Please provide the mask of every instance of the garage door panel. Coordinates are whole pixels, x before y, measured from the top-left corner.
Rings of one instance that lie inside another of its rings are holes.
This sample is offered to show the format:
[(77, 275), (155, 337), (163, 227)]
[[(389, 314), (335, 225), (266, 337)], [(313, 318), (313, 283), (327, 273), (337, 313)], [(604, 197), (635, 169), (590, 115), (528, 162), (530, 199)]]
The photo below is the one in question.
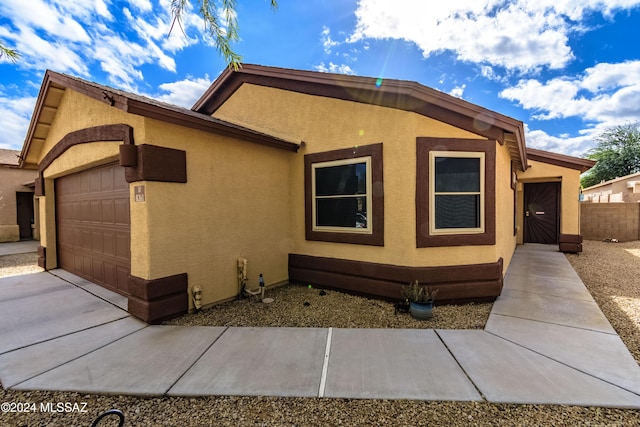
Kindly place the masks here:
[(116, 257), (122, 259), (130, 259), (130, 236), (123, 234), (116, 235)]
[(130, 221), (129, 206), (129, 199), (127, 198), (126, 200), (118, 199), (114, 201), (114, 211), (115, 215), (114, 220), (114, 224), (129, 225)]
[(115, 224), (115, 216), (114, 199), (104, 199), (100, 201), (101, 207), (102, 221), (106, 223)]
[(126, 267), (126, 269), (119, 265), (115, 265), (116, 280), (118, 289), (122, 291), (121, 293), (128, 293), (128, 280), (130, 269)]
[(58, 258), (61, 267), (98, 284), (122, 294), (128, 295), (127, 283), (130, 270), (130, 236), (129, 187), (124, 176), (124, 168), (117, 165), (110, 165), (81, 172), (60, 178), (56, 180), (56, 199), (58, 242)]

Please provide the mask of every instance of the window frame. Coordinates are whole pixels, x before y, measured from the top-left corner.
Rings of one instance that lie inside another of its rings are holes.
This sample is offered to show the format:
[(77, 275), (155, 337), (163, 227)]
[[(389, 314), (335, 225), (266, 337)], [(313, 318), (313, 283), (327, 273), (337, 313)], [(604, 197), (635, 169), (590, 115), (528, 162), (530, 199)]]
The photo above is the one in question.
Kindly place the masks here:
[[(429, 210), (430, 235), (474, 234), (484, 233), (485, 225), (485, 171), (486, 157), (484, 152), (452, 151), (429, 151), (429, 188), (430, 206), (435, 206), (435, 200), (438, 195), (448, 195), (452, 196), (463, 195), (480, 195), (479, 220), (479, 227), (469, 228), (436, 228), (436, 223), (435, 219), (436, 213), (436, 208)], [(436, 192), (436, 177), (435, 164), (436, 158), (471, 158), (479, 160), (479, 181), (480, 179), (479, 191), (469, 192)]]
[[(379, 246), (384, 246), (384, 202), (382, 148), (382, 143), (304, 155), (305, 195), (305, 234), (306, 240)], [(315, 201), (315, 165), (322, 165), (327, 166), (345, 164), (362, 163), (362, 159), (367, 159), (367, 229), (316, 226)]]
[[(496, 196), (495, 192), (496, 154), (496, 147), (497, 141), (482, 139), (417, 137), (416, 142), (416, 247), (495, 245), (496, 241), (495, 224)], [(460, 157), (460, 153), (468, 153), (472, 156), (484, 155), (484, 168), (481, 179), (484, 183), (484, 190), (481, 196), (481, 214), (483, 229), (441, 229), (435, 230), (435, 215), (433, 190), (435, 169), (431, 160), (431, 153), (438, 153), (444, 157)]]
[[(312, 163), (312, 171), (311, 176), (312, 182), (311, 186), (313, 203), (312, 204), (312, 230), (322, 232), (350, 233), (371, 234), (373, 229), (372, 224), (372, 188), (371, 155), (357, 158), (336, 160)], [(364, 163), (366, 167), (365, 183), (367, 191), (363, 194), (336, 195), (318, 196), (316, 193), (316, 181), (317, 177), (316, 170), (318, 169), (339, 166), (360, 164)], [(363, 228), (351, 227), (329, 226), (321, 226), (317, 225), (317, 203), (318, 199), (328, 199), (347, 198), (350, 197), (366, 197), (367, 227)]]

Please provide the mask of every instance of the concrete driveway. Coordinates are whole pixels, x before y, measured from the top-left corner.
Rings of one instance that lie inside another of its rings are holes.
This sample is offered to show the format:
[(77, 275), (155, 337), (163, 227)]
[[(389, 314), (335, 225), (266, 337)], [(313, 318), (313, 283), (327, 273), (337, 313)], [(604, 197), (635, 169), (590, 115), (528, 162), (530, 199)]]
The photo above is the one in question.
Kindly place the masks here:
[(484, 330), (191, 327), (149, 325), (132, 317), (123, 308), (127, 300), (62, 270), (0, 279), (0, 379), (5, 388), (20, 390), (55, 390), (110, 394), (197, 396), (202, 395), (245, 395), (474, 401), (640, 408), (640, 369), (558, 247), (528, 245), (518, 247), (506, 276), (503, 294), (496, 302)]

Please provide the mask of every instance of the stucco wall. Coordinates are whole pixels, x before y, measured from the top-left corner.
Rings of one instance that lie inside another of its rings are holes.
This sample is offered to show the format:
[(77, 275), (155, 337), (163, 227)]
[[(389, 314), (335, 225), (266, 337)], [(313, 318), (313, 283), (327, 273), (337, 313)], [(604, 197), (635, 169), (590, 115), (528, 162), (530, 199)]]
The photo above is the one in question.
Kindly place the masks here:
[[(291, 139), (304, 141), (304, 146), (292, 160), (291, 171), (291, 219), (292, 253), (409, 266), (436, 266), (495, 262), (501, 255), (507, 262), (515, 244), (513, 233), (513, 194), (510, 188), (510, 161), (506, 149), (496, 144), (497, 154), (499, 212), (497, 218), (499, 244), (495, 246), (416, 248), (416, 216), (415, 207), (416, 175), (416, 136), (463, 138), (477, 138), (480, 145), (484, 139), (475, 134), (417, 114), (393, 109), (245, 84), (215, 113), (215, 117), (270, 132), (284, 132)], [(303, 155), (370, 144), (381, 143), (383, 147), (384, 203), (385, 207), (384, 220), (385, 226), (384, 247), (312, 241), (305, 240), (305, 215)]]
[[(144, 279), (154, 279), (187, 272), (190, 286), (200, 285), (203, 290), (203, 305), (235, 297), (237, 293), (236, 259), (241, 256), (248, 259), (249, 287), (257, 287), (259, 273), (263, 274), (268, 285), (287, 280), (287, 256), (291, 247), (288, 179), (292, 153), (131, 115), (67, 89), (42, 150), (38, 155), (39, 160), (68, 133), (84, 128), (108, 124), (125, 123), (133, 127), (135, 144), (151, 144), (187, 151), (187, 184), (139, 181), (130, 184), (131, 232), (131, 274)], [(95, 142), (73, 146), (60, 156), (43, 172), (46, 196), (40, 198), (40, 214), (43, 225), (42, 245), (47, 247), (47, 268), (57, 267), (54, 178), (113, 161), (118, 158), (118, 142)], [(135, 202), (134, 186), (145, 186), (145, 202)]]
[(23, 185), (28, 182), (33, 182), (36, 176), (36, 172), (31, 170), (12, 168), (0, 166), (0, 242), (15, 241), (20, 240), (19, 227), (17, 221), (17, 215), (16, 192), (33, 192), (32, 189)]
[[(55, 178), (114, 161), (118, 158), (118, 141), (97, 142), (73, 146), (51, 163), (47, 169), (43, 171), (45, 196), (39, 198), (41, 245), (47, 247), (47, 255), (46, 264), (48, 269), (57, 268), (57, 250), (55, 216)], [(66, 89), (41, 150), (29, 155), (36, 155), (39, 163), (50, 150), (63, 138), (69, 133), (82, 129), (101, 125), (125, 123), (134, 128), (134, 138), (138, 144), (144, 140), (144, 122), (141, 117), (127, 114), (117, 109), (71, 90)]]
[(524, 172), (518, 172), (517, 218), (518, 222), (518, 244), (522, 244), (524, 239), (524, 232), (523, 228), (524, 220), (524, 188), (523, 184), (535, 182), (561, 182), (560, 209), (560, 234), (571, 234), (575, 235), (580, 234), (579, 211), (580, 173), (578, 170), (571, 169), (537, 161), (528, 160), (530, 167)]
[(263, 273), (267, 285), (288, 280), (287, 258), (291, 245), (289, 234), (289, 190), (288, 183), (290, 159), (294, 154), (276, 149), (171, 125), (153, 120), (146, 120), (145, 143), (187, 151), (187, 183), (137, 182), (131, 186), (145, 185), (146, 199), (144, 203), (131, 201), (132, 237), (132, 274), (147, 280), (187, 272), (190, 286), (200, 285), (203, 290), (203, 305), (235, 297), (238, 291), (237, 276), (237, 257), (248, 259), (249, 287), (258, 288), (258, 274)]
[(599, 203), (605, 203), (610, 202), (627, 203), (640, 202), (640, 173), (636, 173), (628, 176), (619, 178), (587, 188), (583, 190), (584, 200)]

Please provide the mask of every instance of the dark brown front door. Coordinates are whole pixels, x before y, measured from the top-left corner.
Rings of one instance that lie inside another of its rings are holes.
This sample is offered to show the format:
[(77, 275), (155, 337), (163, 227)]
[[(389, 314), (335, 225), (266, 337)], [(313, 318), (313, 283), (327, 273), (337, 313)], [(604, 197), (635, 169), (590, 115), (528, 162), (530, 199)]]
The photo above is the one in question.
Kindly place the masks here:
[(130, 270), (130, 232), (129, 187), (124, 175), (124, 168), (117, 165), (106, 165), (59, 178), (55, 181), (58, 254), (59, 267), (123, 295), (128, 295), (127, 281)]
[(554, 182), (550, 183), (530, 183), (524, 185), (524, 209), (525, 213), (524, 224), (524, 243), (531, 243), (557, 244), (559, 240), (559, 193), (560, 183)]
[(16, 192), (17, 218), (19, 229), (20, 239), (32, 239), (32, 226), (34, 219), (34, 209), (33, 200), (34, 194), (30, 192)]

